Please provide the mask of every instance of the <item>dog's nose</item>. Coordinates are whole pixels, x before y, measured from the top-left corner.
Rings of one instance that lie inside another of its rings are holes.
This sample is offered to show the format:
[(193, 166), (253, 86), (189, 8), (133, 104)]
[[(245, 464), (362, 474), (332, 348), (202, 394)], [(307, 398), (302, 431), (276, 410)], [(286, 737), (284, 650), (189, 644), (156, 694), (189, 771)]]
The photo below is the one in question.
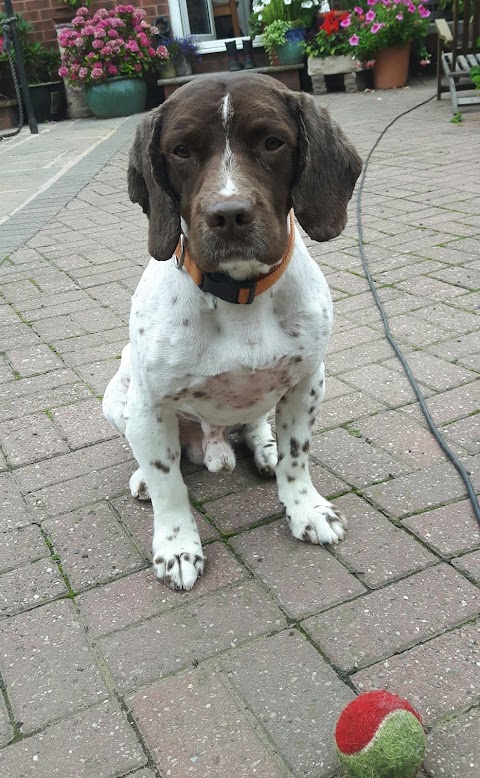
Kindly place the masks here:
[(227, 200), (221, 200), (211, 203), (206, 210), (205, 217), (208, 226), (226, 238), (233, 238), (242, 233), (245, 226), (252, 223), (254, 219), (254, 205), (250, 200), (244, 199), (229, 199)]

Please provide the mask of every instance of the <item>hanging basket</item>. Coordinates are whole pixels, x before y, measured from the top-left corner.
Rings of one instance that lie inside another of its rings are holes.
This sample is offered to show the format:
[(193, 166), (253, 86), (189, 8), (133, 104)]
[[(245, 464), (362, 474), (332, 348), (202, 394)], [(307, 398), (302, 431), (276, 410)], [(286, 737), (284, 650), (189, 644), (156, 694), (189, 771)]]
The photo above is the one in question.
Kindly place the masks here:
[(408, 43), (379, 50), (376, 54), (373, 76), (375, 89), (391, 89), (404, 87), (407, 83), (408, 77), (409, 61), (411, 46), (411, 42)]

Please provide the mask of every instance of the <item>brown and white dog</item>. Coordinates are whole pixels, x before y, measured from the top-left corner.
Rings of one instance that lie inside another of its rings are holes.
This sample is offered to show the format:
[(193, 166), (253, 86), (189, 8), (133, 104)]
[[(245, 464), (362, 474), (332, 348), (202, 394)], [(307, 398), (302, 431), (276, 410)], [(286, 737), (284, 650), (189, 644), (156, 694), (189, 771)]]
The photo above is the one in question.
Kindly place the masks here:
[[(204, 462), (210, 471), (233, 468), (236, 460), (225, 431), (236, 425), (262, 473), (276, 475), (279, 497), (294, 537), (313, 543), (335, 543), (344, 537), (344, 519), (313, 487), (307, 465), (312, 426), (324, 394), (324, 358), (332, 323), (332, 303), (326, 282), (295, 227), (291, 209), (310, 238), (323, 242), (339, 235), (347, 224), (346, 208), (362, 166), (360, 157), (339, 128), (309, 95), (292, 92), (268, 76), (247, 73), (204, 77), (187, 84), (140, 122), (130, 156), (128, 186), (130, 198), (141, 205), (148, 217), (150, 261), (133, 296), (130, 324), (130, 342), (123, 351), (120, 368), (107, 387), (103, 405), (106, 417), (128, 441), (139, 466), (129, 482), (133, 496), (152, 500), (154, 516), (153, 558), (155, 574), (176, 589), (191, 589), (206, 562), (180, 470), (181, 447), (193, 461)], [(276, 440), (266, 418), (276, 406)]]

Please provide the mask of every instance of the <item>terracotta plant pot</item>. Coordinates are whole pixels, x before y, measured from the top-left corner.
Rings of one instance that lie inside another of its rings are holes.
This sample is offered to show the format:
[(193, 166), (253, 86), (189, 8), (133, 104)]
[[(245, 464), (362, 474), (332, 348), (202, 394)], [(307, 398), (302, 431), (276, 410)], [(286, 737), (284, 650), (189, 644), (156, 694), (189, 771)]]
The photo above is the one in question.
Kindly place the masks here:
[(390, 89), (403, 87), (407, 84), (411, 41), (406, 44), (390, 47), (386, 49), (379, 50), (376, 54), (373, 76), (375, 89)]

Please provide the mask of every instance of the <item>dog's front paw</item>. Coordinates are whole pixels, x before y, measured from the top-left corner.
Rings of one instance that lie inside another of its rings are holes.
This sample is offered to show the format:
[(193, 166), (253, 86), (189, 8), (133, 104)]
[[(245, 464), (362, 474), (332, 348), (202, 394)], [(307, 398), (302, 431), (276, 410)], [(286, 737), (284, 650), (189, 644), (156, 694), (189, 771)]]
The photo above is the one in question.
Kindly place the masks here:
[(301, 540), (315, 544), (329, 544), (334, 545), (344, 539), (347, 522), (343, 514), (336, 510), (333, 505), (317, 494), (316, 499), (308, 499), (298, 505), (294, 505), (292, 510), (287, 509), (287, 517), (293, 536)]
[(153, 544), (153, 562), (154, 572), (157, 578), (164, 581), (169, 587), (175, 590), (191, 590), (199, 576), (203, 574), (205, 562), (206, 560), (198, 536), (189, 538), (185, 533), (182, 537), (179, 533), (172, 538), (172, 535), (162, 536), (155, 534)]
[(271, 477), (275, 475), (275, 469), (277, 465), (278, 458), (277, 451), (277, 445), (274, 443), (269, 443), (268, 446), (260, 447), (254, 451), (254, 459), (257, 469), (262, 475)]

